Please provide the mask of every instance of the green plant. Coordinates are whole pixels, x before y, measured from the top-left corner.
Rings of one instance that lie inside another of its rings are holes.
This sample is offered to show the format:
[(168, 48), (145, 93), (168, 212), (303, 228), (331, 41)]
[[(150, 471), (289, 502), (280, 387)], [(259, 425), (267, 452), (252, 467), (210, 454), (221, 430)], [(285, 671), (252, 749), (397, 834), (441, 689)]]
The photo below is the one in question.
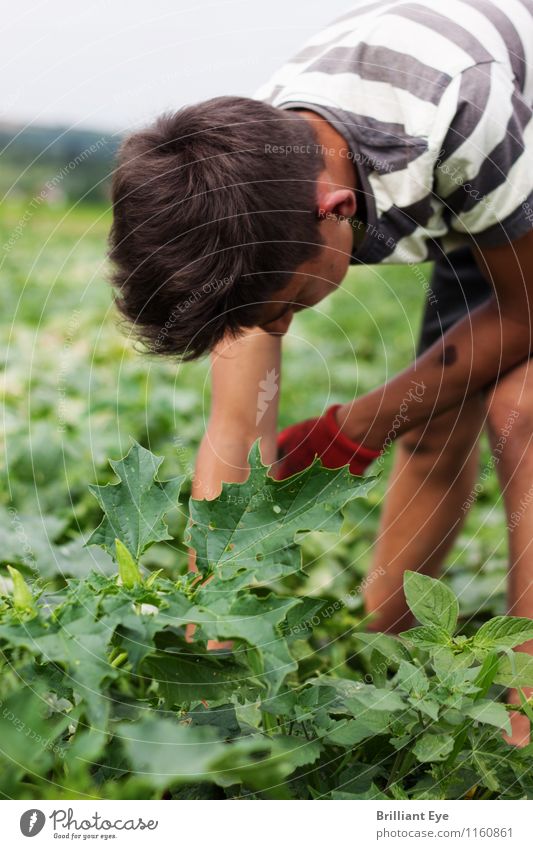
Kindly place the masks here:
[[(250, 454), (250, 476), (244, 484), (226, 484), (217, 500), (190, 502), (186, 542), (196, 550), (199, 572), (173, 579), (144, 568), (142, 556), (152, 545), (170, 538), (164, 515), (176, 507), (183, 476), (165, 482), (156, 479), (161, 460), (135, 442), (127, 456), (112, 466), (121, 481), (92, 489), (105, 515), (88, 543), (101, 545), (115, 560), (117, 573), (68, 580), (64, 588), (37, 590), (12, 569), (13, 591), (0, 599), (0, 644), (3, 666), (0, 695), (1, 792), (15, 798), (257, 797), (262, 798), (532, 798), (531, 747), (517, 751), (504, 743), (500, 732), (508, 727), (508, 707), (496, 698), (495, 687), (533, 685), (533, 659), (510, 650), (533, 636), (533, 621), (508, 617), (494, 617), (470, 637), (457, 636), (458, 600), (447, 586), (417, 573), (405, 573), (406, 600), (420, 624), (399, 637), (361, 632), (345, 636), (354, 654), (337, 666), (315, 635), (331, 612), (324, 600), (298, 595), (290, 583), (302, 567), (301, 547), (309, 531), (340, 533), (345, 506), (371, 489), (374, 478), (353, 478), (346, 469), (325, 470), (319, 461), (284, 483), (270, 478), (255, 445)], [(208, 640), (231, 641), (232, 649), (208, 651)], [(526, 699), (520, 709), (531, 711)], [(194, 639), (186, 630), (195, 625)]]

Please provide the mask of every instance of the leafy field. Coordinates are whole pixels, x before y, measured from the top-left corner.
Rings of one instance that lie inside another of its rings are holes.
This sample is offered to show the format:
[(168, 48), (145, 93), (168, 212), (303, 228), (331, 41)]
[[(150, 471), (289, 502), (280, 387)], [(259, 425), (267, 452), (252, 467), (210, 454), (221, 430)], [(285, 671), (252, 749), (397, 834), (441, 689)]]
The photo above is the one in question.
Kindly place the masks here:
[[(503, 613), (505, 572), (504, 522), (495, 479), (489, 476), (449, 559), (444, 583), (413, 585), (407, 596), (425, 633), (412, 633), (402, 640), (366, 636), (360, 627), (365, 615), (357, 588), (367, 571), (387, 475), (363, 490), (356, 479), (315, 468), (301, 479), (301, 488), (316, 487), (315, 501), (296, 508), (285, 485), (269, 481), (256, 458), (254, 475), (232, 503), (227, 490), (216, 503), (192, 506), (192, 541), (208, 584), (191, 580), (186, 571), (188, 500), (194, 456), (209, 408), (208, 363), (178, 365), (141, 356), (117, 326), (105, 277), (104, 253), (109, 217), (102, 207), (26, 207), (12, 203), (2, 213), (0, 244), (6, 246), (1, 272), (4, 419), (0, 516), (0, 560), (19, 571), (1, 570), (4, 594), (0, 609), (0, 637), (4, 658), (0, 714), (1, 738), (5, 740), (0, 789), (5, 795), (25, 798), (161, 796), (319, 798), (388, 797), (531, 796), (526, 752), (512, 754), (499, 737), (507, 721), (505, 707), (491, 700), (509, 682), (532, 680), (529, 668), (511, 668), (505, 651), (524, 640), (524, 626), (499, 620), (478, 631), (481, 622)], [(315, 415), (329, 399), (342, 402), (375, 386), (412, 359), (423, 300), (419, 278), (411, 269), (365, 269), (352, 272), (345, 286), (316, 310), (298, 316), (286, 345), (280, 423)], [(132, 480), (112, 503), (106, 503), (104, 484), (116, 484), (122, 466), (108, 466), (130, 452)], [(150, 503), (143, 528), (130, 497), (142, 490)], [(434, 633), (427, 601), (449, 619), (445, 633)], [(207, 639), (233, 639), (233, 651), (206, 652)], [(217, 511), (236, 523), (233, 542), (222, 537)], [(260, 521), (237, 534), (244, 504)], [(153, 454), (165, 458), (160, 477), (175, 483), (149, 487), (158, 466)], [(455, 637), (455, 604), (450, 587), (460, 596), (460, 638)], [(184, 625), (197, 623), (194, 643), (186, 639)], [(108, 513), (88, 548), (83, 545), (102, 519), (102, 507)], [(144, 489), (134, 476), (145, 474)]]

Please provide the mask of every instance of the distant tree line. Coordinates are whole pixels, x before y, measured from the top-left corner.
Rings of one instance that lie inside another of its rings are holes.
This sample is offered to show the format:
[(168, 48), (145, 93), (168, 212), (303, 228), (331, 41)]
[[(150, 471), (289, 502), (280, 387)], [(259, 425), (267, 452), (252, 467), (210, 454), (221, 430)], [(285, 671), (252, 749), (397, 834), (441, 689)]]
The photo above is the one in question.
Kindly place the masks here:
[(110, 176), (120, 137), (111, 133), (61, 127), (30, 126), (22, 127), (0, 122), (0, 187), (1, 197), (26, 199), (38, 195), (45, 197), (50, 203), (75, 202), (99, 203), (108, 201)]

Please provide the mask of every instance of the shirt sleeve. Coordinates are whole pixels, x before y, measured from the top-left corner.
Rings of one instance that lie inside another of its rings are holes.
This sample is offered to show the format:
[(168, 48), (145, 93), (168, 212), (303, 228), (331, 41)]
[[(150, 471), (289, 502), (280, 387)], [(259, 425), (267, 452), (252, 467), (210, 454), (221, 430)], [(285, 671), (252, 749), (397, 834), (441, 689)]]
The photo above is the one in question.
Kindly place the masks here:
[(503, 244), (518, 238), (533, 228), (533, 132), (532, 109), (518, 89), (509, 69), (501, 63), (492, 61), (471, 67), (464, 71), (458, 81), (456, 107), (450, 121), (434, 170), (434, 191), (444, 207), (443, 215), (449, 229), (474, 238), (479, 246)]

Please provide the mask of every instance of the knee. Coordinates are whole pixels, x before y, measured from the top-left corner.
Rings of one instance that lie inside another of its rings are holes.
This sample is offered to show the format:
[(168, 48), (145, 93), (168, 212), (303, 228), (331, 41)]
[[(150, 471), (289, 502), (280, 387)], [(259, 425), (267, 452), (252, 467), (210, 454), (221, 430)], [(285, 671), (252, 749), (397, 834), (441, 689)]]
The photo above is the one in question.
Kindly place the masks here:
[(435, 458), (441, 451), (446, 437), (429, 424), (427, 427), (418, 427), (413, 429), (404, 435), (399, 440), (399, 448), (406, 454), (421, 459), (426, 457), (431, 458)]
[(440, 471), (444, 472), (447, 478), (458, 475), (466, 465), (470, 456), (475, 450), (477, 443), (477, 432), (475, 426), (468, 426), (464, 419), (460, 421), (449, 416), (443, 416), (440, 421), (430, 422), (427, 426), (414, 429), (406, 434), (399, 440), (400, 448), (406, 460), (413, 462), (426, 473), (434, 475)]
[(508, 383), (504, 381), (501, 386), (496, 387), (490, 398), (487, 414), (487, 420), (492, 449), (494, 455), (502, 458), (522, 453), (533, 441), (533, 398), (530, 392), (523, 391), (523, 387), (515, 388), (512, 382)]

